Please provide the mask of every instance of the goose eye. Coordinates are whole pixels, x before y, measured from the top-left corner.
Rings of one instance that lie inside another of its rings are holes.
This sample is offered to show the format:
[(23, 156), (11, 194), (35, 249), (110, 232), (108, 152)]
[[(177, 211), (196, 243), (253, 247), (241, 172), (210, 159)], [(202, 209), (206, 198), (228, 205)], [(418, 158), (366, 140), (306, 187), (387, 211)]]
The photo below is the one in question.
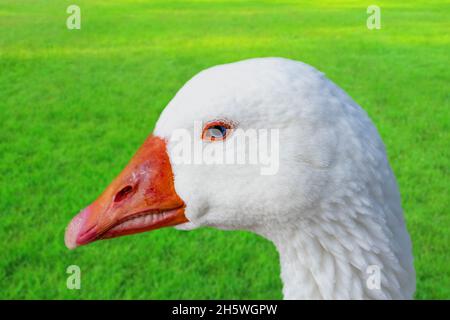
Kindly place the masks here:
[(210, 141), (216, 141), (225, 140), (231, 131), (232, 128), (231, 125), (225, 122), (221, 121), (216, 121), (208, 124), (207, 124), (203, 130), (202, 137), (203, 140)]

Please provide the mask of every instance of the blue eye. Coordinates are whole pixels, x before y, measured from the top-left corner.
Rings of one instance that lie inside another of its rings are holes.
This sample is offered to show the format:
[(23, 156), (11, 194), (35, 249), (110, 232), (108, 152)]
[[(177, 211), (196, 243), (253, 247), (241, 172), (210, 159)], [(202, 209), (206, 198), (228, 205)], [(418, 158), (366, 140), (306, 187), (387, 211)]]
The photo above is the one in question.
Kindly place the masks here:
[(210, 123), (205, 127), (203, 131), (202, 138), (204, 140), (211, 141), (215, 141), (224, 140), (227, 136), (230, 130), (231, 130), (231, 126), (228, 124), (224, 122), (220, 121), (217, 121)]
[(219, 138), (223, 138), (225, 136), (226, 132), (226, 128), (223, 126), (218, 125), (213, 127), (212, 127), (208, 129), (209, 133), (210, 133), (211, 137)]

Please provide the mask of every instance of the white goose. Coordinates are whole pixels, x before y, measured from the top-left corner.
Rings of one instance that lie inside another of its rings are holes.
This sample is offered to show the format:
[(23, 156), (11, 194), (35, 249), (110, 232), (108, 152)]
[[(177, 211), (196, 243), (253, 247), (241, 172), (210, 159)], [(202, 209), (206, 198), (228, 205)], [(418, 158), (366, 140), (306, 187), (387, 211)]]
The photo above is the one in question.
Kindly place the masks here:
[[(258, 58), (214, 67), (201, 72), (185, 84), (161, 114), (155, 129), (126, 167), (97, 200), (74, 218), (66, 230), (66, 245), (71, 248), (98, 240), (175, 225), (181, 229), (211, 226), (223, 229), (244, 229), (260, 234), (274, 243), (280, 255), (284, 299), (410, 299), (415, 291), (415, 276), (410, 239), (404, 223), (397, 184), (385, 154), (385, 149), (376, 129), (366, 114), (347, 94), (314, 68), (303, 63), (281, 58)], [(173, 161), (177, 151), (172, 136), (177, 129), (183, 129), (192, 135), (194, 145), (203, 148), (217, 148), (231, 142), (237, 129), (279, 129), (279, 167), (276, 174), (263, 176), (254, 164), (192, 164)], [(203, 134), (195, 131), (195, 121), (203, 121)]]

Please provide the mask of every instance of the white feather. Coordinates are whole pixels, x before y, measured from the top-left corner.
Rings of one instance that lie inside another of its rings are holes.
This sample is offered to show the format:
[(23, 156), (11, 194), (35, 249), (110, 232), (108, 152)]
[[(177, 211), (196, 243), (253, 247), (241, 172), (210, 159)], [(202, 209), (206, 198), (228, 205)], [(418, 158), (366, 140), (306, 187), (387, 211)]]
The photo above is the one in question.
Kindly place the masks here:
[[(156, 126), (155, 134), (168, 140), (175, 129), (184, 128), (193, 134), (194, 122), (199, 120), (204, 122), (220, 118), (232, 120), (242, 129), (280, 129), (280, 164), (278, 174), (271, 176), (260, 175), (251, 165), (190, 165), (173, 163), (176, 190), (187, 204), (186, 215), (191, 222), (180, 227), (187, 229), (202, 226), (212, 226), (223, 229), (246, 229), (264, 236), (275, 244), (280, 254), (284, 298), (289, 299), (388, 299), (412, 298), (415, 290), (415, 277), (410, 239), (404, 223), (397, 185), (386, 156), (383, 144), (376, 129), (365, 112), (343, 91), (318, 71), (304, 63), (278, 58), (259, 58), (218, 66), (203, 71), (186, 83), (163, 112)], [(381, 286), (379, 290), (368, 288), (366, 268), (374, 264), (381, 268)], [(172, 146), (169, 142), (168, 149), (172, 158)]]

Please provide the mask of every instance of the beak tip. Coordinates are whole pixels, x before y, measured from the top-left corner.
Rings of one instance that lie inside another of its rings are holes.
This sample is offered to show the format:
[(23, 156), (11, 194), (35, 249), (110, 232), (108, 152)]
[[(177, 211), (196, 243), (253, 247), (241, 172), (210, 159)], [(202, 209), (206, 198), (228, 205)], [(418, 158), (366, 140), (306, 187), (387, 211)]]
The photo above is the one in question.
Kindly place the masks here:
[(65, 237), (65, 246), (70, 250), (75, 249), (77, 247), (76, 240), (71, 234), (70, 232), (66, 230)]
[(78, 232), (77, 231), (75, 219), (75, 217), (70, 223), (66, 229), (65, 234), (65, 239), (64, 239), (66, 247), (69, 249), (73, 249), (77, 247), (77, 245), (76, 241)]
[(72, 242), (70, 242), (66, 241), (65, 244), (67, 248), (67, 249), (72, 250), (76, 248), (78, 246)]
[(80, 245), (77, 242), (78, 235), (80, 234), (82, 228), (88, 212), (88, 209), (85, 209), (73, 218), (67, 227), (65, 231), (65, 244), (67, 248), (71, 250), (74, 249)]

